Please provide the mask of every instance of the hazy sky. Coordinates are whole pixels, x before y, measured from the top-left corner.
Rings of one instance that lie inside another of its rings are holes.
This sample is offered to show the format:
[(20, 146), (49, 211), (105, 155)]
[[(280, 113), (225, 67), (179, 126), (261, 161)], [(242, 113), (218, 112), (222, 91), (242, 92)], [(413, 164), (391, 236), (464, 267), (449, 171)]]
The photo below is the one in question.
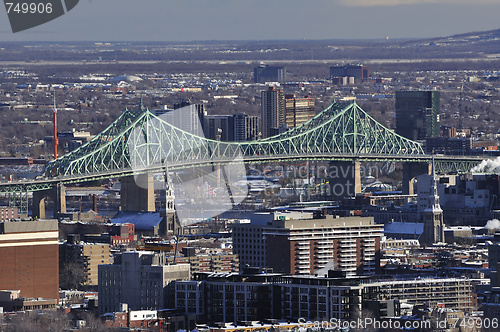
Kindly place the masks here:
[(469, 32), (495, 29), (499, 28), (500, 0), (175, 0), (80, 0), (79, 4), (67, 14), (41, 26), (17, 34), (12, 34), (5, 10), (0, 7), (0, 41), (179, 41), (202, 40), (257, 40), (280, 39), (341, 39), (437, 37)]

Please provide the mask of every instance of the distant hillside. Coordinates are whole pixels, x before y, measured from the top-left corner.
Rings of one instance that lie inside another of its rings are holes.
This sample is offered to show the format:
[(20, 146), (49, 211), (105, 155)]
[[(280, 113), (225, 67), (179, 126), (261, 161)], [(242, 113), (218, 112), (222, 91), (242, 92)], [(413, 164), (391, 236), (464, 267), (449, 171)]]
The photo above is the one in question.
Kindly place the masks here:
[(458, 46), (479, 44), (490, 43), (498, 43), (500, 40), (500, 29), (495, 30), (479, 32), (474, 32), (462, 34), (454, 35), (447, 37), (442, 37), (431, 39), (428, 44), (431, 44), (441, 46)]
[(444, 37), (424, 39), (398, 40), (283, 40), (235, 41), (157, 42), (97, 43), (89, 42), (29, 43), (31, 42), (0, 43), (2, 50), (2, 61), (20, 61), (35, 62), (43, 60), (66, 61), (85, 61), (96, 63), (125, 60), (152, 61), (247, 61), (291, 62), (305, 60), (352, 61), (362, 61), (374, 59), (445, 59), (491, 58), (500, 60), (500, 29), (489, 31), (475, 32)]
[(408, 41), (392, 45), (396, 48), (419, 48), (422, 50), (426, 50), (435, 55), (448, 56), (453, 58), (460, 57), (481, 57), (489, 55), (495, 55), (500, 54), (500, 29), (495, 30), (454, 35), (446, 37), (441, 37), (429, 39)]

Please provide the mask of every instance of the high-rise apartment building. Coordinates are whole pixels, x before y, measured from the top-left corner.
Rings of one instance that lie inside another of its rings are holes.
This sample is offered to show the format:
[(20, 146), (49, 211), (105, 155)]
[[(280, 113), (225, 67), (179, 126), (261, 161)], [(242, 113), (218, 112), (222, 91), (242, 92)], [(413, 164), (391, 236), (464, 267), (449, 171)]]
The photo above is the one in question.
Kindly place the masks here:
[(251, 116), (241, 113), (233, 115), (204, 115), (204, 133), (206, 138), (224, 141), (250, 141), (258, 139), (258, 116)]
[(285, 67), (279, 66), (271, 66), (268, 65), (264, 66), (254, 67), (254, 82), (256, 83), (277, 82), (282, 83), (286, 82), (286, 71)]
[(204, 118), (204, 133), (206, 138), (214, 140), (227, 141), (234, 141), (235, 134), (234, 129), (235, 129), (234, 122), (234, 115), (206, 115)]
[(0, 275), (0, 289), (7, 290), (20, 290), (21, 297), (32, 298), (59, 299), (59, 273), (58, 250), (58, 220), (39, 220), (37, 221), (8, 221), (0, 223), (0, 264), (2, 271)]
[(298, 126), (306, 122), (315, 116), (315, 98), (309, 97), (302, 98), (298, 98), (293, 94), (289, 94), (285, 96), (285, 123), (288, 128), (293, 128)]
[(424, 140), (428, 137), (440, 137), (440, 91), (396, 91), (396, 133), (409, 139), (414, 140)]
[(251, 141), (255, 140), (259, 138), (259, 124), (258, 117), (256, 116), (247, 115), (243, 113), (239, 113), (234, 115), (234, 136), (235, 134), (234, 140), (239, 142), (244, 141)]
[(268, 90), (262, 91), (261, 95), (262, 99), (261, 108), (261, 120), (262, 124), (261, 128), (262, 134), (262, 138), (265, 138), (273, 136), (279, 133), (280, 126), (285, 127), (285, 99), (283, 91), (275, 87), (269, 87)]
[(372, 274), (378, 272), (380, 259), (379, 251), (383, 225), (375, 224), (372, 217), (350, 217), (338, 218), (328, 215), (321, 219), (312, 218), (306, 219), (289, 219), (282, 214), (279, 219), (271, 222), (259, 222), (241, 223), (233, 225), (233, 252), (239, 255), (240, 263), (240, 271), (246, 265), (273, 268), (274, 272), (290, 274), (313, 274), (325, 268), (341, 271), (347, 275)]
[(100, 265), (98, 269), (98, 274), (99, 284), (98, 288), (99, 296), (98, 305), (100, 314), (120, 311), (120, 304), (126, 303), (131, 310), (161, 309), (166, 308), (166, 304), (169, 299), (167, 295), (168, 291), (167, 287), (170, 282), (174, 280), (188, 280), (190, 276), (189, 264), (185, 264), (167, 265), (165, 256), (159, 253), (134, 251), (132, 252), (124, 252), (115, 256), (114, 264)]

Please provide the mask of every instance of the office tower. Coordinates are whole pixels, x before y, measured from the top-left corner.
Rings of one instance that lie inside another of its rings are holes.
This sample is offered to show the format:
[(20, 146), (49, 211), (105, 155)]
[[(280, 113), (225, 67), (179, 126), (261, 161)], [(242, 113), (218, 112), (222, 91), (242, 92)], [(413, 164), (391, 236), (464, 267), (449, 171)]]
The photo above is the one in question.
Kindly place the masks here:
[(204, 118), (204, 133), (206, 138), (214, 140), (227, 141), (234, 141), (234, 119), (233, 115), (206, 115)]
[(343, 77), (352, 77), (356, 80), (363, 80), (369, 78), (369, 69), (367, 66), (359, 65), (339, 65), (330, 67), (330, 78), (333, 79)]
[(70, 263), (76, 264), (83, 272), (85, 276), (85, 280), (82, 286), (98, 286), (98, 265), (111, 263), (110, 248), (110, 244), (100, 243), (92, 243), (80, 242), (80, 234), (69, 234), (67, 242), (60, 244), (59, 251), (60, 266), (62, 269), (65, 264)]
[(293, 94), (289, 94), (285, 96), (285, 123), (288, 128), (293, 128), (298, 126), (306, 122), (312, 118), (315, 114), (315, 98), (308, 97), (302, 98), (298, 98)]
[(160, 309), (166, 308), (168, 288), (167, 287), (170, 282), (174, 280), (189, 280), (190, 275), (189, 264), (165, 265), (166, 259), (164, 255), (158, 253), (146, 252), (134, 252), (122, 252), (116, 256), (113, 264), (100, 265), (98, 269), (99, 286), (98, 287), (99, 297), (98, 302), (99, 314), (120, 311), (120, 304), (126, 303), (131, 310)]
[(239, 254), (240, 264), (240, 269), (246, 264), (253, 266), (273, 268), (274, 272), (292, 274), (313, 274), (325, 268), (340, 271), (348, 275), (372, 274), (378, 271), (380, 258), (379, 254), (382, 225), (375, 224), (372, 217), (349, 217), (339, 218), (329, 215), (322, 219), (287, 219), (284, 215), (270, 223), (257, 221), (255, 222), (235, 224), (233, 228), (233, 239), (234, 253)]
[(440, 91), (396, 91), (396, 133), (412, 140), (424, 140), (428, 137), (440, 137)]
[(239, 142), (244, 141), (252, 141), (258, 139), (259, 129), (258, 122), (258, 116), (253, 116), (247, 115), (243, 113), (239, 113), (234, 115), (234, 140)]
[(8, 221), (0, 223), (0, 265), (2, 270), (0, 274), (0, 290), (20, 290), (21, 297), (34, 298), (59, 299), (59, 273), (58, 250), (58, 220), (39, 220), (37, 221)]
[(254, 82), (257, 83), (275, 82), (284, 83), (286, 82), (286, 71), (285, 67), (279, 66), (271, 66), (268, 65), (264, 66), (254, 67)]
[(279, 133), (279, 128), (285, 126), (285, 100), (283, 91), (278, 89), (275, 87), (269, 87), (268, 90), (262, 91), (261, 95), (262, 99), (261, 108), (261, 120), (262, 124), (261, 128), (262, 132), (262, 138), (265, 138), (273, 136)]

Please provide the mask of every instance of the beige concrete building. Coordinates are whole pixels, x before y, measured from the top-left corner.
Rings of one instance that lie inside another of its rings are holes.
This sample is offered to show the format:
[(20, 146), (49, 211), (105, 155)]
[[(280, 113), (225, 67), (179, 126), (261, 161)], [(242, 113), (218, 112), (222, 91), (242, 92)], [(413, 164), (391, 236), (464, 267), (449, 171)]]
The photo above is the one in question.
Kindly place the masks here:
[(240, 271), (244, 265), (273, 268), (275, 272), (290, 274), (314, 274), (325, 269), (341, 271), (347, 275), (373, 274), (378, 271), (380, 263), (379, 251), (383, 225), (375, 224), (372, 217), (337, 217), (328, 215), (321, 219), (290, 219), (285, 216), (280, 216), (280, 219), (263, 223), (255, 222), (235, 224), (233, 228), (233, 252), (239, 255)]
[(86, 243), (79, 241), (79, 235), (70, 235), (67, 242), (60, 245), (60, 263), (63, 264), (69, 262), (75, 263), (82, 267), (86, 275), (86, 279), (83, 286), (98, 286), (98, 266), (102, 264), (108, 264), (112, 263), (110, 252), (110, 244), (100, 243)]

